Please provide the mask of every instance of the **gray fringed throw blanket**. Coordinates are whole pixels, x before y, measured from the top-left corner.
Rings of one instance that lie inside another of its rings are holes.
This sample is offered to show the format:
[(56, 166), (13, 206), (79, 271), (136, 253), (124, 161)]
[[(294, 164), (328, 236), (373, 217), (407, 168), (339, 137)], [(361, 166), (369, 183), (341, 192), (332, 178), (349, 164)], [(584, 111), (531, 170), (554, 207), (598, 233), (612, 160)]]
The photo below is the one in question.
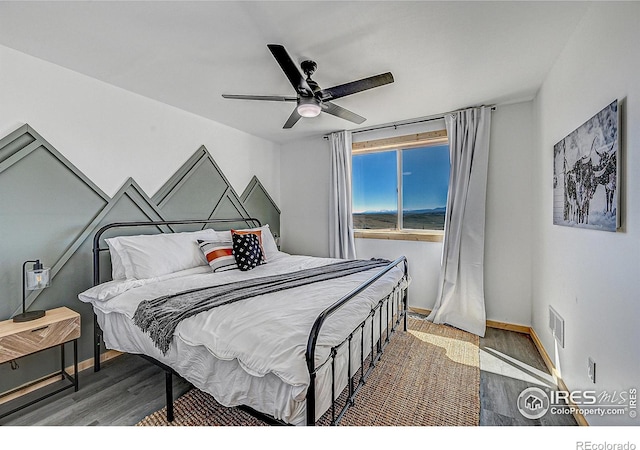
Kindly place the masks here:
[(386, 260), (374, 259), (370, 260), (355, 260), (343, 261), (319, 267), (283, 274), (257, 278), (220, 285), (193, 289), (141, 302), (138, 306), (134, 316), (134, 323), (144, 331), (148, 333), (156, 345), (164, 354), (168, 352), (174, 332), (180, 321), (210, 309), (259, 295), (271, 293), (304, 285), (336, 278), (376, 268), (381, 268), (390, 263)]

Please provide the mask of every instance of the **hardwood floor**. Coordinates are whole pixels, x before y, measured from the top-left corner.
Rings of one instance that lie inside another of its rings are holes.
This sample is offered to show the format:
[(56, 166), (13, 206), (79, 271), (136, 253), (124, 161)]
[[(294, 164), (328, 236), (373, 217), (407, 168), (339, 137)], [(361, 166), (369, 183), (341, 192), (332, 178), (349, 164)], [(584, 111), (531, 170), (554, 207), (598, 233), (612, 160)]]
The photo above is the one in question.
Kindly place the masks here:
[(549, 373), (543, 360), (531, 338), (527, 335), (520, 333), (488, 328), (485, 337), (480, 339), (480, 362), (481, 372), (480, 395), (481, 401), (480, 426), (527, 426), (578, 426), (575, 418), (570, 414), (553, 414), (549, 412), (540, 419), (527, 419), (518, 411), (517, 404), (518, 397), (523, 390), (529, 387), (538, 387), (542, 389), (557, 390), (553, 378)]
[[(147, 415), (164, 406), (164, 396), (165, 376), (162, 370), (141, 357), (129, 354), (125, 354), (102, 363), (102, 368), (98, 373), (89, 368), (79, 373), (79, 384), (80, 388), (78, 392), (66, 391), (4, 418), (0, 420), (0, 425), (64, 425), (75, 426), (134, 425)], [(179, 377), (174, 377), (174, 398), (178, 397), (188, 390), (189, 384)], [(0, 414), (7, 409), (5, 405), (0, 405)], [(15, 401), (28, 401), (27, 395)], [(55, 385), (50, 385), (52, 391)]]
[[(66, 391), (15, 413), (0, 420), (0, 426), (47, 425), (80, 426), (119, 426), (134, 425), (146, 416), (164, 406), (164, 372), (143, 358), (132, 355), (123, 355), (103, 364), (102, 371), (95, 373), (91, 368), (79, 373), (80, 390), (76, 392)], [(521, 391), (530, 386), (555, 389), (552, 378), (548, 373), (542, 359), (530, 338), (524, 334), (488, 328), (486, 336), (480, 340), (480, 358), (481, 372), (480, 395), (481, 403), (480, 426), (527, 425), (577, 425), (572, 415), (547, 415), (537, 420), (526, 419), (517, 411), (516, 401)], [(178, 397), (189, 389), (189, 384), (176, 376), (174, 380), (174, 398)], [(29, 399), (25, 396), (17, 400), (0, 406), (0, 415), (21, 401), (25, 402)]]

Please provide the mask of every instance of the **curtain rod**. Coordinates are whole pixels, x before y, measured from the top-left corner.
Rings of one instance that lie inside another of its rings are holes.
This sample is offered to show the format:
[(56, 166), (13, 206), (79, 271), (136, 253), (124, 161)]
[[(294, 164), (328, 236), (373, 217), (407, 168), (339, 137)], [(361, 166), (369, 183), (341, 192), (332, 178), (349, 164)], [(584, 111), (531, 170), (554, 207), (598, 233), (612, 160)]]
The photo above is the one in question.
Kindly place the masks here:
[[(428, 122), (442, 119), (449, 114), (451, 114), (462, 111), (469, 108), (466, 108), (426, 117), (421, 119), (417, 119), (405, 122), (394, 123), (377, 126), (367, 128), (352, 130), (351, 133), (353, 134), (372, 131), (389, 128), (396, 128), (402, 126), (411, 125), (415, 124)], [(495, 104), (486, 106), (492, 111), (496, 110), (497, 106)], [(330, 134), (330, 133), (323, 136), (324, 139), (328, 139)]]

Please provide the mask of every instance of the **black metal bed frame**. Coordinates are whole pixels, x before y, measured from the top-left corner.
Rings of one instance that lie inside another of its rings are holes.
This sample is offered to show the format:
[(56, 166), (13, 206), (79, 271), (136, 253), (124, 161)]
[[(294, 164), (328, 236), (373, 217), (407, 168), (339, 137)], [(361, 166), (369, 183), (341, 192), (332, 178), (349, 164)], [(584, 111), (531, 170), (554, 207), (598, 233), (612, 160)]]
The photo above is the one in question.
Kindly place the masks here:
[[(402, 264), (404, 273), (403, 277), (388, 296), (383, 298), (374, 306), (369, 314), (349, 335), (345, 340), (330, 349), (331, 379), (331, 416), (330, 425), (337, 425), (349, 408), (355, 404), (355, 396), (366, 383), (367, 379), (382, 356), (391, 336), (404, 318), (403, 329), (407, 332), (408, 286), (401, 286), (404, 281), (408, 281), (408, 263), (405, 257), (401, 256), (386, 266), (373, 276), (321, 312), (314, 322), (309, 335), (305, 355), (310, 381), (306, 396), (306, 426), (316, 425), (315, 409), (316, 405), (315, 383), (318, 372), (329, 360), (316, 367), (315, 362), (316, 346), (322, 325), (334, 313), (352, 299), (396, 267)], [(100, 247), (101, 236), (108, 230), (115, 228), (148, 227), (158, 227), (165, 226), (174, 232), (170, 225), (184, 225), (238, 223), (243, 222), (249, 226), (262, 226), (257, 218), (231, 218), (223, 219), (118, 222), (105, 225), (96, 232), (93, 241), (93, 286), (100, 284), (100, 252), (108, 251), (108, 247)], [(342, 395), (336, 398), (336, 383), (335, 362), (338, 351), (347, 343), (347, 376), (346, 397), (342, 401), (342, 405), (336, 415), (336, 408)], [(165, 373), (165, 389), (167, 408), (167, 419), (170, 423), (174, 419), (173, 400), (173, 374), (178, 374), (170, 367), (147, 355), (139, 354), (144, 358), (163, 369)], [(103, 333), (94, 314), (94, 371), (100, 371), (101, 342)], [(247, 406), (240, 406), (240, 408), (272, 425), (288, 425), (278, 419)], [(360, 368), (353, 373), (352, 366), (352, 341), (360, 335)], [(367, 322), (371, 322), (370, 354), (365, 359), (365, 327)], [(374, 334), (376, 312), (379, 318), (378, 323), (379, 334), (376, 341)], [(402, 296), (399, 302), (393, 297), (397, 289), (402, 289)], [(386, 308), (386, 323), (383, 327), (383, 307)], [(386, 330), (386, 335), (383, 342), (383, 335)]]

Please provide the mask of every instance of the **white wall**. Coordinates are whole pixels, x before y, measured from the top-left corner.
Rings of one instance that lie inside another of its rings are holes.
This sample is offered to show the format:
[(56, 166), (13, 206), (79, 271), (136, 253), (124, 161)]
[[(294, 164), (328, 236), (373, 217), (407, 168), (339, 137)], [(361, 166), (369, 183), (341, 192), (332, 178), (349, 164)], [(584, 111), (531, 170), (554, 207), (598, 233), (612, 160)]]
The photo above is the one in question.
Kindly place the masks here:
[[(621, 3), (595, 2), (590, 8), (547, 77), (535, 100), (536, 138), (534, 157), (534, 221), (532, 325), (571, 390), (624, 391), (632, 387), (640, 388), (640, 325), (640, 178), (640, 46), (640, 5), (636, 2)], [(617, 233), (553, 226), (552, 214), (553, 145), (559, 141), (616, 98), (622, 104), (622, 181), (619, 185), (619, 192), (622, 197), (623, 228)], [(565, 319), (565, 349), (558, 349), (547, 327), (548, 305), (552, 305)], [(593, 425), (616, 424), (640, 425), (640, 421), (628, 417), (586, 415), (588, 422)], [(588, 356), (596, 361), (596, 385), (591, 383), (587, 375)]]
[(485, 298), (487, 319), (526, 326), (531, 325), (531, 249), (533, 244), (532, 237), (531, 214), (532, 192), (531, 188), (532, 140), (532, 101), (498, 107), (492, 116), (491, 138), (487, 187), (487, 197), (485, 225)]
[(328, 222), (330, 157), (328, 143), (321, 136), (311, 140), (297, 141), (286, 144), (281, 147), (281, 166), (280, 170), (281, 178), (281, 249), (286, 252), (307, 255), (329, 257)]
[[(498, 108), (493, 114), (489, 180), (487, 190), (487, 200), (485, 276), (485, 288), (488, 319), (526, 325), (530, 325), (531, 257), (531, 221), (530, 212), (531, 196), (530, 171), (532, 102), (525, 102)], [(328, 142), (320, 137), (310, 141), (298, 141), (283, 146), (281, 156), (281, 181), (283, 250), (288, 252), (328, 256), (328, 189), (330, 166)], [(442, 250), (442, 243), (390, 240), (356, 239), (356, 248), (359, 258), (381, 257), (391, 259), (404, 254), (408, 258), (412, 283), (410, 294), (410, 305), (424, 309), (431, 309), (435, 302)], [(395, 131), (397, 135), (443, 129), (445, 124), (440, 120), (418, 126), (402, 127)], [(392, 130), (354, 134), (354, 142), (391, 136)]]
[(112, 196), (129, 176), (133, 177), (149, 196), (153, 195), (166, 181), (201, 145), (205, 145), (239, 196), (255, 173), (275, 201), (280, 202), (279, 146), (275, 144), (190, 113), (124, 90), (0, 45), (0, 137), (26, 123), (30, 125), (104, 191)]

